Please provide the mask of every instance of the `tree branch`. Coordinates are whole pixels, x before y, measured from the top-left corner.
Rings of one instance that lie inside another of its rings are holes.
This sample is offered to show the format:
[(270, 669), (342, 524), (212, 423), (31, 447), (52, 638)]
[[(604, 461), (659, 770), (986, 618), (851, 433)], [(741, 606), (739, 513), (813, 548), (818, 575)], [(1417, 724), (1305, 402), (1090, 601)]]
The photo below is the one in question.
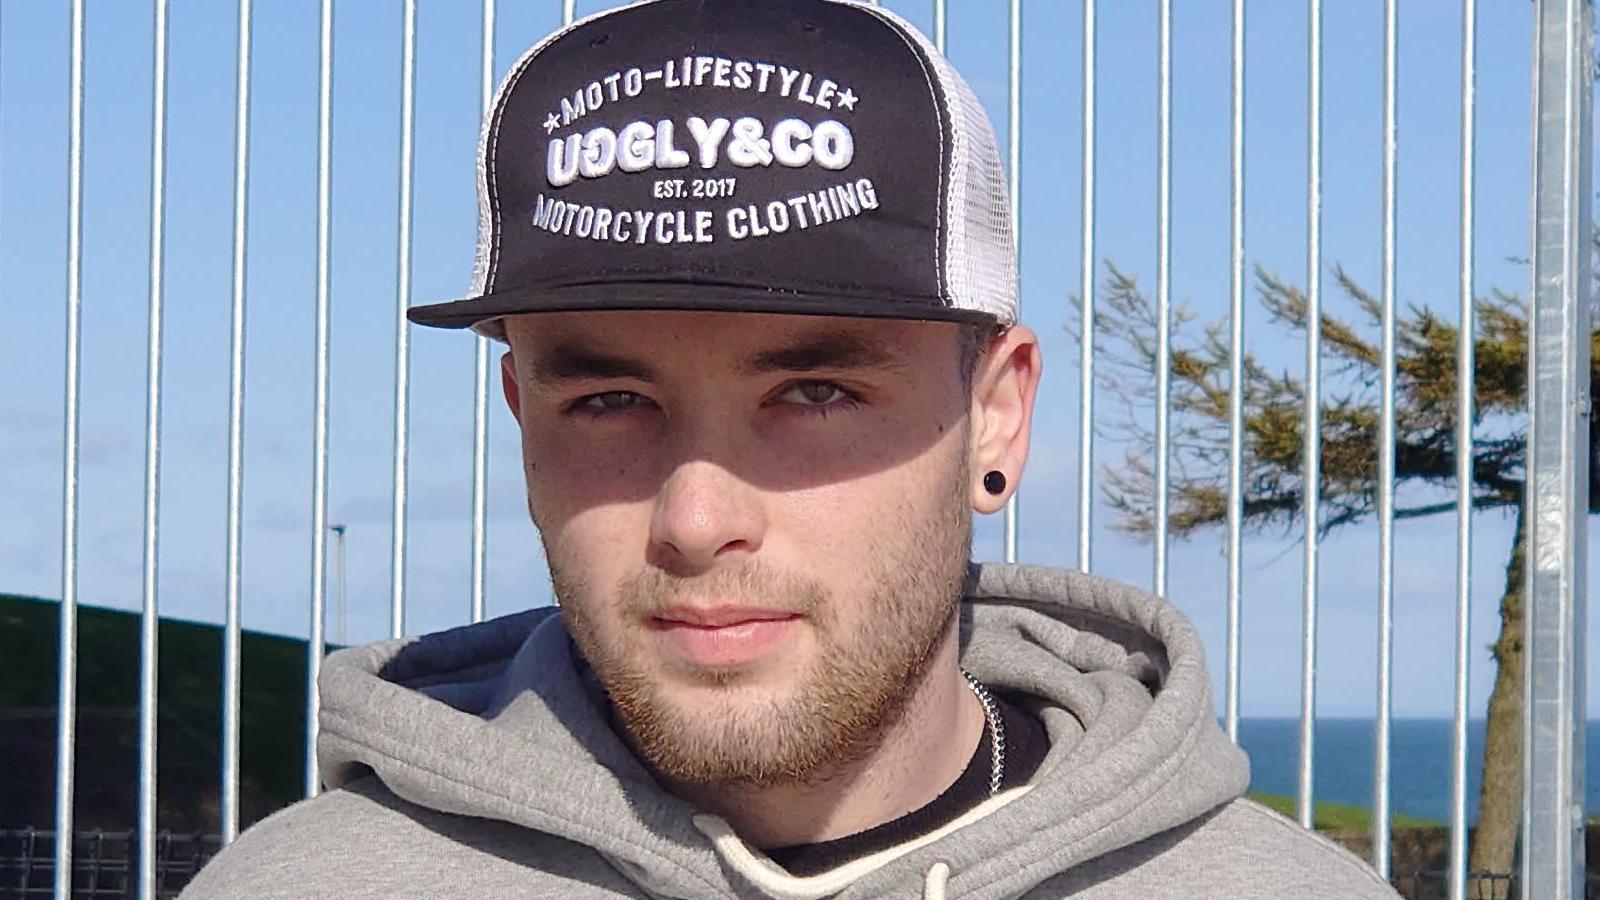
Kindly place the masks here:
[[(1457, 506), (1456, 500), (1423, 506), (1404, 508), (1395, 510), (1394, 515), (1396, 520), (1425, 517), (1454, 510)], [(1471, 504), (1472, 508), (1479, 509), (1500, 507), (1509, 505), (1513, 502), (1499, 496), (1480, 496), (1472, 499)]]

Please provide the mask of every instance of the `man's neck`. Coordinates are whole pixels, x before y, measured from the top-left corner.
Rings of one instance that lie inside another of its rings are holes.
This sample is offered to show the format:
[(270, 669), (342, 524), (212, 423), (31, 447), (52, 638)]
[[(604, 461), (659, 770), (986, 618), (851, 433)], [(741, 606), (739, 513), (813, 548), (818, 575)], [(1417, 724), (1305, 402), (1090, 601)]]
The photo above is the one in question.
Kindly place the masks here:
[(959, 777), (981, 741), (986, 722), (982, 706), (970, 690), (957, 665), (953, 628), (897, 719), (871, 752), (814, 783), (755, 788), (673, 784), (673, 792), (726, 819), (740, 836), (757, 847), (773, 847), (820, 842), (854, 834), (908, 814), (933, 801)]

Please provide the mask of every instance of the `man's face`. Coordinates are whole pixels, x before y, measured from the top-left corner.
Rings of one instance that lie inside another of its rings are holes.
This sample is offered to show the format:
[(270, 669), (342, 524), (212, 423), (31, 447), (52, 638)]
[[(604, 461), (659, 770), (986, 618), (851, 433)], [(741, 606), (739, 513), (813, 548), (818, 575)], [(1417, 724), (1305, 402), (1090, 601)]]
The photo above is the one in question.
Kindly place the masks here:
[(507, 395), (521, 423), (530, 508), (543, 541), (558, 601), (577, 645), (607, 690), (639, 751), (668, 776), (696, 783), (765, 785), (809, 781), (871, 748), (949, 634), (968, 557), (971, 521), (967, 465), (969, 394), (958, 362), (956, 325), (798, 316), (653, 311), (531, 314), (506, 320), (515, 368), (507, 371)]

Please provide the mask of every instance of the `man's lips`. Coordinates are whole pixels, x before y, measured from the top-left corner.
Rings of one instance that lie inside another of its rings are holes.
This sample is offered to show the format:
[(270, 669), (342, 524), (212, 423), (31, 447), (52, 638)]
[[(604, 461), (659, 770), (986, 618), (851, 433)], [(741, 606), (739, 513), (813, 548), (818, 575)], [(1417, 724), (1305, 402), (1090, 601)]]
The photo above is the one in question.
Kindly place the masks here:
[(658, 626), (687, 626), (703, 628), (721, 628), (749, 622), (768, 622), (797, 618), (799, 614), (788, 610), (738, 606), (690, 607), (680, 606), (658, 611), (651, 616), (652, 623)]
[(721, 668), (747, 665), (780, 650), (795, 634), (802, 617), (793, 611), (733, 606), (715, 607), (680, 607), (659, 611), (650, 618), (649, 623), (666, 653), (696, 667)]

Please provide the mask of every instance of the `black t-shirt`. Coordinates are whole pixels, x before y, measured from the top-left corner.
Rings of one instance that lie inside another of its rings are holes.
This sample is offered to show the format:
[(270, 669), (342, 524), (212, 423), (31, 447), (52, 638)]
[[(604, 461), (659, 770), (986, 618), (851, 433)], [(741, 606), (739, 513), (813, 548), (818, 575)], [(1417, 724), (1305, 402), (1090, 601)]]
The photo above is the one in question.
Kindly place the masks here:
[[(804, 877), (833, 869), (852, 860), (909, 841), (944, 826), (988, 798), (992, 764), (991, 735), (987, 726), (977, 749), (956, 781), (931, 802), (905, 815), (862, 832), (823, 842), (768, 849), (765, 854), (791, 874)], [(994, 697), (1003, 723), (1005, 736), (1005, 768), (1001, 790), (1023, 785), (1033, 777), (1050, 746), (1043, 724), (1024, 707), (996, 691)]]

